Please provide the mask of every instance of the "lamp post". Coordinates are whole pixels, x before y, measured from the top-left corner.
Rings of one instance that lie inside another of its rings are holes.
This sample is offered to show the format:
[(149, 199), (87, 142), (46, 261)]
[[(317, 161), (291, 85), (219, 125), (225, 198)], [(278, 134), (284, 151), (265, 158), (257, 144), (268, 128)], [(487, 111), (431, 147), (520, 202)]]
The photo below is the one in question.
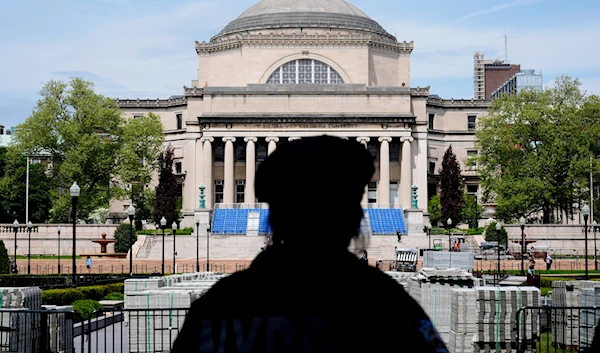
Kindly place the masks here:
[(428, 223), (427, 227), (428, 231), (429, 245), (429, 249), (433, 248), (432, 247), (431, 238), (431, 233), (432, 227), (431, 223)]
[(13, 223), (13, 228), (15, 236), (14, 241), (14, 266), (18, 271), (17, 262), (17, 234), (19, 227), (19, 223), (16, 219)]
[(525, 245), (525, 239), (524, 232), (526, 221), (524, 217), (521, 217), (519, 221), (520, 226), (521, 230), (521, 275), (525, 275), (524, 268), (524, 258), (526, 250)]
[(128, 216), (130, 223), (130, 229), (129, 246), (130, 256), (129, 267), (130, 277), (132, 277), (132, 272), (133, 252), (132, 246), (133, 244), (133, 221), (135, 214), (135, 209), (133, 205), (130, 205), (127, 210)]
[(200, 219), (199, 215), (196, 215), (195, 218), (196, 228), (197, 238), (197, 242), (196, 261), (196, 271), (197, 273), (200, 272), (199, 261), (199, 229)]
[(73, 266), (72, 275), (72, 287), (76, 287), (76, 224), (77, 214), (76, 210), (78, 198), (80, 194), (80, 188), (75, 181), (70, 188), (70, 194), (72, 198), (72, 225), (73, 229), (72, 242), (72, 268)]
[(594, 265), (595, 271), (598, 271), (597, 252), (596, 234), (598, 223), (594, 220), (592, 223), (594, 238)]
[(60, 241), (61, 227), (59, 226), (57, 227), (58, 237), (58, 268), (58, 272), (59, 276), (61, 274), (60, 265)]
[(495, 226), (496, 230), (497, 241), (498, 245), (497, 250), (497, 277), (497, 284), (499, 287), (500, 277), (500, 270), (501, 272), (500, 266), (501, 256), (500, 258), (501, 244), (501, 232), (502, 226), (500, 222), (501, 221), (498, 221)]
[(204, 209), (206, 208), (205, 201), (205, 190), (206, 188), (204, 184), (201, 184), (199, 187), (200, 192), (199, 195), (199, 199), (200, 199), (199, 203), (199, 207), (200, 209)]
[(30, 220), (27, 224), (28, 234), (28, 266), (27, 264), (28, 270), (28, 275), (31, 274), (30, 258), (31, 254), (31, 239), (32, 223)]
[(582, 209), (582, 213), (584, 218), (584, 223), (585, 245), (585, 280), (589, 280), (588, 271), (588, 231), (587, 227), (589, 215), (590, 213), (590, 209), (588, 205), (584, 205)]
[(209, 225), (207, 229), (207, 265), (207, 272), (210, 272), (209, 255), (210, 236), (210, 230), (211, 232), (210, 225)]
[(451, 236), (451, 230), (452, 222), (451, 218), (448, 218), (447, 221), (448, 228), (449, 246), (449, 267), (452, 268), (452, 255)]
[(160, 221), (160, 225), (162, 229), (162, 264), (161, 266), (162, 274), (164, 277), (165, 271), (165, 230), (167, 222), (168, 221), (164, 218), (166, 217), (162, 217)]
[(176, 237), (177, 223), (175, 222), (172, 223), (173, 239), (173, 273), (176, 273), (175, 269), (176, 263), (176, 252), (177, 254), (176, 247)]

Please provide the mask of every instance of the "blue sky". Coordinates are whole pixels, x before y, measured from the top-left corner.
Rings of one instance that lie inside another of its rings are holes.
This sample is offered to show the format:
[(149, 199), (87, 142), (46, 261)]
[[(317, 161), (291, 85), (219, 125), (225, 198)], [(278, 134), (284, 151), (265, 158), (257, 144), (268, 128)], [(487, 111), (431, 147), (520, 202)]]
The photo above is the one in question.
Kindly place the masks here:
[[(208, 41), (213, 34), (258, 0), (20, 0), (3, 2), (0, 18), (0, 125), (13, 126), (24, 121), (31, 113), (42, 84), (51, 79), (67, 79), (73, 76), (80, 76), (95, 81), (98, 92), (112, 97), (127, 98), (164, 98), (182, 93), (182, 86), (190, 85), (197, 72), (197, 63), (194, 41)], [(591, 0), (425, 0), (419, 1), (397, 0), (350, 0), (358, 7), (403, 41), (415, 41), (411, 64), (412, 86), (431, 86), (431, 92), (446, 98), (469, 98), (473, 97), (472, 78), (472, 62), (475, 51), (483, 52), (488, 59), (504, 57), (504, 32), (508, 37), (508, 58), (510, 62), (541, 71), (548, 86), (560, 74), (578, 77), (586, 90), (600, 95), (600, 20), (600, 2)]]

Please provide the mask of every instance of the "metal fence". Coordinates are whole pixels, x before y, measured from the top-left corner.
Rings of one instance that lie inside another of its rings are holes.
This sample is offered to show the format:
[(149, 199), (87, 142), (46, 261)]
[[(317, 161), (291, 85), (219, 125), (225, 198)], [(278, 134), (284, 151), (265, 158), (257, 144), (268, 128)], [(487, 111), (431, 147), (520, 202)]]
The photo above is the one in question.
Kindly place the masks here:
[(96, 311), (93, 316), (95, 317), (75, 326), (74, 351), (78, 353), (125, 352), (135, 353), (148, 352), (170, 352), (174, 342), (183, 325), (186, 316), (189, 309), (177, 308), (168, 308), (166, 309), (105, 309)]
[(600, 307), (560, 307), (545, 306), (541, 307), (526, 307), (519, 310), (516, 315), (517, 327), (516, 325), (517, 352), (521, 353), (574, 352), (591, 352), (590, 348), (593, 340), (596, 326), (600, 319)]
[(25, 353), (36, 352), (72, 352), (74, 340), (73, 337), (73, 325), (74, 313), (70, 311), (46, 310), (6, 309), (0, 309), (0, 351), (7, 352), (21, 352)]

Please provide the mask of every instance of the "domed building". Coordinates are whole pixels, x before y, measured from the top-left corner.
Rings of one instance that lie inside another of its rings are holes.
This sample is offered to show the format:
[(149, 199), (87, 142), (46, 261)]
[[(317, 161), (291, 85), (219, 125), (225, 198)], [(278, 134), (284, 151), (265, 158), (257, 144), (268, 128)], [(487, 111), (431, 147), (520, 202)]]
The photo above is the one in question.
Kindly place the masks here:
[[(474, 150), (474, 132), (478, 117), (486, 113), (489, 101), (447, 100), (430, 95), (430, 87), (411, 87), (410, 64), (414, 43), (398, 39), (359, 9), (344, 0), (263, 0), (248, 9), (207, 42), (195, 42), (195, 49), (198, 56), (198, 77), (183, 91), (183, 95), (159, 100), (119, 100), (119, 104), (131, 118), (151, 111), (162, 118), (167, 143), (175, 148), (175, 171), (181, 183), (183, 226), (192, 226), (200, 202), (199, 187), (204, 184), (206, 206), (216, 211), (211, 221), (213, 234), (266, 234), (265, 215), (259, 211), (254, 222), (254, 210), (265, 206), (257, 206), (253, 186), (256, 166), (282, 142), (320, 134), (329, 134), (359, 141), (373, 154), (377, 169), (363, 201), (366, 209), (404, 210), (387, 217), (372, 213), (367, 226), (373, 236), (394, 233), (401, 224), (402, 233), (422, 234), (429, 197), (435, 194), (443, 153), (451, 145), (462, 164), (468, 193), (478, 194), (477, 178), (474, 171), (465, 170), (464, 161)], [(237, 226), (221, 228), (222, 217), (235, 217)], [(112, 204), (112, 212), (123, 212), (129, 204), (120, 202)], [(413, 202), (412, 185), (416, 186), (416, 208)], [(239, 208), (246, 212), (226, 213)]]

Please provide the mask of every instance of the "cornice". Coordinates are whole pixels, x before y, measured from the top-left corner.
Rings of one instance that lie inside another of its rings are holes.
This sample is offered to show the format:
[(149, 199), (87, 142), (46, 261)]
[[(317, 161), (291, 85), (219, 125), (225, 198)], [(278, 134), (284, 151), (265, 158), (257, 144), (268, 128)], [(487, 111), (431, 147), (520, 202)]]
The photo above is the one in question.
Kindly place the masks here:
[(115, 99), (120, 108), (166, 108), (187, 106), (187, 97), (175, 97), (177, 98), (161, 99), (154, 99), (156, 100), (148, 99)]
[(361, 95), (366, 96), (375, 95), (409, 95), (413, 97), (429, 97), (429, 87), (422, 88), (394, 87), (372, 87), (360, 84), (325, 85), (303, 84), (291, 84), (287, 85), (271, 84), (248, 84), (247, 86), (231, 87), (220, 87), (212, 86), (200, 88), (198, 87), (184, 87), (184, 93), (185, 97), (202, 97), (206, 95), (254, 96), (269, 96), (282, 95), (286, 96), (295, 95), (308, 95), (312, 96), (316, 95), (320, 96), (327, 95)]
[(346, 34), (309, 34), (305, 33), (295, 34), (240, 34), (238, 33), (234, 36), (201, 43), (196, 40), (195, 47), (197, 54), (208, 54), (215, 52), (234, 49), (244, 47), (257, 47), (261, 48), (286, 47), (312, 48), (327, 47), (355, 47), (366, 46), (378, 48), (383, 50), (404, 53), (412, 53), (414, 46), (414, 42), (398, 42), (387, 37), (379, 35), (354, 33)]
[(427, 101), (427, 105), (431, 106), (447, 108), (481, 108), (488, 109), (491, 105), (491, 100), (459, 99), (458, 100), (452, 99), (445, 99), (433, 98), (429, 97)]

